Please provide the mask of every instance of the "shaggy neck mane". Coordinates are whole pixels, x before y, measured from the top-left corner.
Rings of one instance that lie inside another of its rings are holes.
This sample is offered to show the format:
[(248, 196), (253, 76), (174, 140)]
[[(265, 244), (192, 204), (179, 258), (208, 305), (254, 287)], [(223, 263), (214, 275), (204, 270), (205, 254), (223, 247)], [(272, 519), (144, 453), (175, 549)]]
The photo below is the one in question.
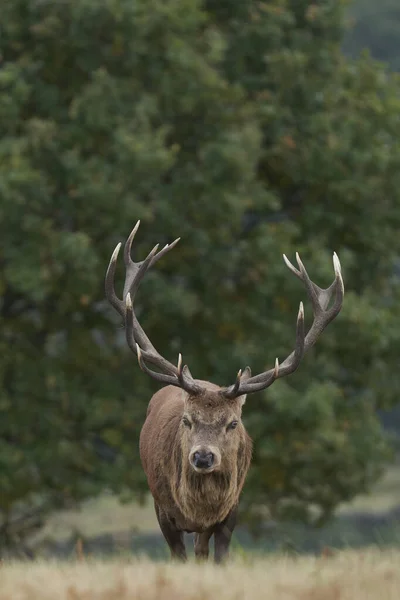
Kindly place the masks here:
[(215, 471), (209, 474), (200, 474), (194, 471), (188, 460), (184, 458), (181, 446), (177, 442), (173, 453), (174, 475), (171, 487), (171, 491), (175, 501), (182, 513), (188, 520), (205, 529), (219, 522), (223, 521), (237, 502), (240, 491), (238, 489), (237, 464), (234, 460), (229, 471), (223, 470)]

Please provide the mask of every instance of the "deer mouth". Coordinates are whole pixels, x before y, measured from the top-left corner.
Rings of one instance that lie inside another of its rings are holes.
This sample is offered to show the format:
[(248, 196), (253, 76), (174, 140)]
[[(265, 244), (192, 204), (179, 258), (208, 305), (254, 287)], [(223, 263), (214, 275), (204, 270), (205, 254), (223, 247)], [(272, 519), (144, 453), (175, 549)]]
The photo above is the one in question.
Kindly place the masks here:
[(196, 473), (204, 475), (209, 474), (215, 471), (216, 467), (215, 466), (207, 467), (197, 467), (191, 463), (191, 465), (193, 469)]

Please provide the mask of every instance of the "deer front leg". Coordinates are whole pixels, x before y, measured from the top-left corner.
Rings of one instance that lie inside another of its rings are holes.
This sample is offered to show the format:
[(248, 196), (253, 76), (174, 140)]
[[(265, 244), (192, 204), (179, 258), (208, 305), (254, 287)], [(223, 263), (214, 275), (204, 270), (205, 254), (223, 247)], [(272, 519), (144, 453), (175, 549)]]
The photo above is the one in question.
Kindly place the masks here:
[(195, 555), (197, 560), (207, 560), (209, 556), (209, 541), (211, 536), (213, 532), (211, 529), (207, 531), (202, 533), (195, 533), (194, 547)]
[(183, 562), (187, 560), (186, 550), (183, 538), (183, 532), (177, 529), (174, 525), (157, 505), (155, 503), (155, 509), (160, 528), (171, 552), (171, 558), (179, 560)]
[(214, 559), (217, 564), (224, 562), (229, 556), (229, 548), (233, 531), (235, 527), (237, 518), (237, 508), (234, 508), (223, 522), (217, 525), (214, 531), (215, 551)]

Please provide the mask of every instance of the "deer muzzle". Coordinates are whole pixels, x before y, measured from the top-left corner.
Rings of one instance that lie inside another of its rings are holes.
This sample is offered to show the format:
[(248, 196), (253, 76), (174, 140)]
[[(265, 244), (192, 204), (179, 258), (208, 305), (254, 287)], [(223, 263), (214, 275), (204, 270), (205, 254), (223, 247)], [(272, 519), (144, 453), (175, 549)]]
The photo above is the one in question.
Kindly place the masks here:
[(189, 461), (192, 467), (196, 472), (204, 474), (210, 473), (219, 467), (221, 463), (221, 457), (220, 453), (218, 449), (214, 447), (202, 447), (197, 446), (192, 449), (189, 456)]

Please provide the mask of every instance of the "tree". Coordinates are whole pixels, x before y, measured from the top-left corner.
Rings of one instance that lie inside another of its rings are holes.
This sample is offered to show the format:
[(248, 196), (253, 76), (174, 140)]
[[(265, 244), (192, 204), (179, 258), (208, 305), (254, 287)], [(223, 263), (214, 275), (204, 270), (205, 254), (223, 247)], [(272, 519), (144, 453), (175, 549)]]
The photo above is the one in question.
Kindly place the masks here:
[(89, 0), (54, 3), (44, 0), (0, 0), (3, 19), (0, 80), (0, 189), (1, 277), (0, 508), (4, 521), (1, 544), (12, 544), (12, 525), (21, 506), (47, 509), (68, 499), (79, 500), (105, 488), (142, 494), (146, 488), (136, 445), (149, 397), (156, 387), (140, 370), (125, 346), (122, 325), (104, 301), (103, 280), (111, 251), (140, 217), (142, 223), (133, 252), (143, 258), (153, 245), (182, 236), (181, 244), (149, 273), (138, 298), (142, 324), (159, 351), (171, 358), (181, 350), (195, 377), (231, 384), (238, 368), (250, 364), (254, 372), (289, 354), (293, 346), (298, 302), (305, 297), (302, 287), (284, 266), (281, 256), (299, 251), (313, 279), (323, 286), (333, 277), (331, 254), (336, 249), (343, 264), (346, 288), (345, 307), (294, 376), (247, 400), (246, 423), (257, 445), (246, 497), (254, 512), (267, 505), (274, 514), (309, 517), (315, 505), (323, 518), (376, 479), (387, 456), (387, 445), (374, 408), (395, 403), (398, 375), (394, 367), (400, 332), (396, 319), (397, 283), (392, 271), (398, 251), (399, 200), (398, 83), (370, 60), (346, 61), (340, 53), (343, 13), (337, 2), (310, 3), (289, 1), (200, 3), (193, 0)]
[[(2, 32), (1, 107), (1, 292), (1, 384), (0, 510), (3, 516), (3, 544), (12, 544), (16, 521), (24, 528), (18, 508), (39, 504), (39, 509), (92, 495), (107, 486), (115, 491), (130, 489), (138, 495), (145, 487), (137, 449), (138, 434), (153, 386), (140, 372), (135, 359), (126, 352), (121, 325), (104, 301), (104, 274), (112, 250), (119, 239), (127, 235), (138, 217), (144, 222), (135, 253), (145, 255), (156, 240), (162, 243), (180, 234), (186, 243), (148, 277), (144, 324), (162, 351), (175, 352), (182, 347), (199, 364), (208, 339), (200, 340), (193, 324), (202, 319), (214, 328), (221, 312), (213, 303), (212, 288), (225, 270), (233, 235), (240, 232), (243, 196), (264, 195), (255, 177), (260, 132), (240, 87), (228, 83), (217, 70), (223, 53), (222, 37), (210, 27), (199, 4), (179, 0), (173, 3), (87, 0), (81, 3), (20, 2), (1, 2), (5, 25)], [(217, 247), (216, 266), (209, 263)]]
[[(318, 504), (320, 520), (329, 516), (337, 504), (366, 488), (377, 475), (385, 449), (384, 439), (374, 409), (388, 407), (397, 402), (397, 360), (399, 333), (397, 306), (399, 291), (397, 273), (399, 205), (399, 157), (397, 139), (399, 128), (398, 80), (366, 56), (357, 61), (347, 60), (341, 53), (346, 3), (280, 1), (257, 4), (251, 1), (239, 3), (233, 1), (209, 6), (228, 39), (225, 66), (230, 82), (241, 83), (256, 105), (263, 137), (263, 146), (258, 168), (259, 178), (276, 203), (275, 224), (264, 225), (269, 235), (270, 254), (286, 231), (285, 243), (299, 250), (306, 264), (316, 264), (315, 279), (329, 282), (329, 253), (335, 248), (343, 263), (347, 290), (342, 314), (291, 380), (284, 381), (259, 398), (249, 418), (250, 428), (256, 440), (255, 457), (248, 497), (249, 505), (263, 507), (266, 497), (273, 513), (311, 517), (310, 504)], [(297, 295), (291, 279), (283, 286), (275, 272), (278, 284), (269, 294), (269, 305), (284, 306), (285, 298)], [(281, 341), (290, 328), (277, 325), (282, 317), (267, 311), (274, 324), (277, 356), (285, 356)], [(261, 205), (253, 204), (256, 238), (261, 232), (259, 223), (271, 221), (271, 213)], [(268, 329), (259, 326), (256, 347), (261, 348)], [(269, 417), (260, 418), (263, 409)]]

